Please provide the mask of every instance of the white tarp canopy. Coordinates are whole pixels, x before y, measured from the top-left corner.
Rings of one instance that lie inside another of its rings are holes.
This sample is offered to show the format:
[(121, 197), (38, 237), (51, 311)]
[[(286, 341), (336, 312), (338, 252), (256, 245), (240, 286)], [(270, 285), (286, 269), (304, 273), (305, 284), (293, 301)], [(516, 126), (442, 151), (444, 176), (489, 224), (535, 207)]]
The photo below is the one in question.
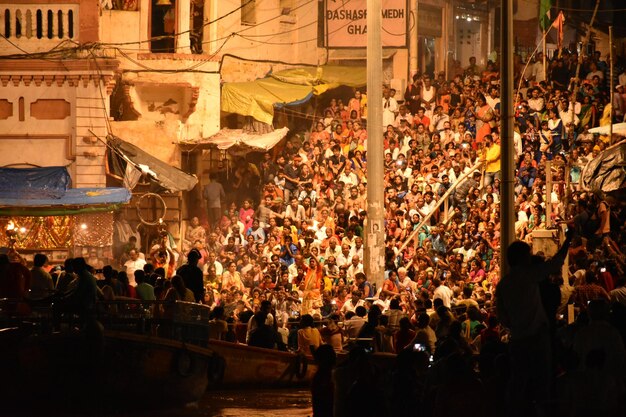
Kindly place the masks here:
[(235, 147), (243, 147), (258, 151), (266, 151), (271, 149), (285, 137), (290, 130), (286, 127), (262, 134), (247, 133), (242, 129), (231, 129), (225, 128), (213, 135), (198, 142), (182, 142), (179, 144), (188, 146), (207, 145), (212, 145), (221, 150), (226, 150)]
[[(626, 136), (626, 123), (618, 123), (613, 125), (613, 134), (621, 136)], [(595, 134), (605, 135), (609, 135), (610, 125), (605, 125), (607, 126), (602, 126), (590, 129), (589, 130), (590, 133)]]

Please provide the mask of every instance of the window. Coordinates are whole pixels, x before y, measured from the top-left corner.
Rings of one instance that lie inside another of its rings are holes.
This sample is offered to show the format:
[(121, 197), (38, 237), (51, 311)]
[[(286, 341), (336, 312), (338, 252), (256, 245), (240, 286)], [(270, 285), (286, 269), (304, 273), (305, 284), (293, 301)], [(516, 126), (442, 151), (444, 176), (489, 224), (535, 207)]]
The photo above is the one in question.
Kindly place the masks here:
[(256, 25), (256, 0), (241, 0), (241, 25)]
[(292, 0), (280, 0), (280, 4), (279, 7), (283, 16), (289, 16), (294, 14), (293, 10), (294, 8), (294, 1)]
[(296, 24), (296, 18), (294, 10), (294, 0), (280, 0), (279, 9), (281, 14), (280, 23)]
[(151, 52), (156, 53), (174, 53), (176, 46), (175, 40), (177, 24), (177, 0), (169, 0), (169, 3), (165, 2), (160, 3), (156, 0), (152, 0), (151, 9), (151, 24), (150, 28), (151, 42)]

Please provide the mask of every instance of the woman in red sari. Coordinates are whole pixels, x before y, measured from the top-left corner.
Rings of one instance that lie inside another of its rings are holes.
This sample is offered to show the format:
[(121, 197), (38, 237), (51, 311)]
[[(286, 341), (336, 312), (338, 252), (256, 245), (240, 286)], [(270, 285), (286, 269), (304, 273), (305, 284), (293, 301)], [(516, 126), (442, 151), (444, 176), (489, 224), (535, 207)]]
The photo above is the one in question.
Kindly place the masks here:
[(493, 109), (488, 105), (485, 98), (483, 94), (477, 94), (477, 104), (475, 113), (476, 115), (476, 144), (482, 143), (485, 135), (491, 134), (492, 129), (495, 125)]

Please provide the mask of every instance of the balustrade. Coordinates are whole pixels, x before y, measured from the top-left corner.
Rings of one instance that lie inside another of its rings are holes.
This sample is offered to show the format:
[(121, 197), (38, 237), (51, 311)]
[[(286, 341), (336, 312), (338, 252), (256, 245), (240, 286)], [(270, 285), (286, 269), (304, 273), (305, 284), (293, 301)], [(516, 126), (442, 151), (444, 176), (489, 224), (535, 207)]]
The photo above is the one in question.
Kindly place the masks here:
[(31, 52), (38, 52), (47, 50), (65, 40), (78, 40), (78, 17), (79, 5), (75, 3), (70, 4), (66, 3), (48, 4), (29, 3), (24, 4), (0, 4), (0, 41), (0, 51), (18, 53), (16, 47)]

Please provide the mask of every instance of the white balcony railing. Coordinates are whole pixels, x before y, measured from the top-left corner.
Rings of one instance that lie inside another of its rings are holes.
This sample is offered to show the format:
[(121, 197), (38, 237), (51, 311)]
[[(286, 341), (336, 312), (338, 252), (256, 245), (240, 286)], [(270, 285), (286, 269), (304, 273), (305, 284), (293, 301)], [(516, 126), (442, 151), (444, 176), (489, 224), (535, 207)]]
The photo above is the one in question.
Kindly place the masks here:
[(47, 50), (65, 40), (78, 40), (79, 17), (78, 12), (79, 4), (30, 4), (0, 4), (0, 41), (0, 49), (7, 52), (16, 46), (30, 52), (38, 52)]

